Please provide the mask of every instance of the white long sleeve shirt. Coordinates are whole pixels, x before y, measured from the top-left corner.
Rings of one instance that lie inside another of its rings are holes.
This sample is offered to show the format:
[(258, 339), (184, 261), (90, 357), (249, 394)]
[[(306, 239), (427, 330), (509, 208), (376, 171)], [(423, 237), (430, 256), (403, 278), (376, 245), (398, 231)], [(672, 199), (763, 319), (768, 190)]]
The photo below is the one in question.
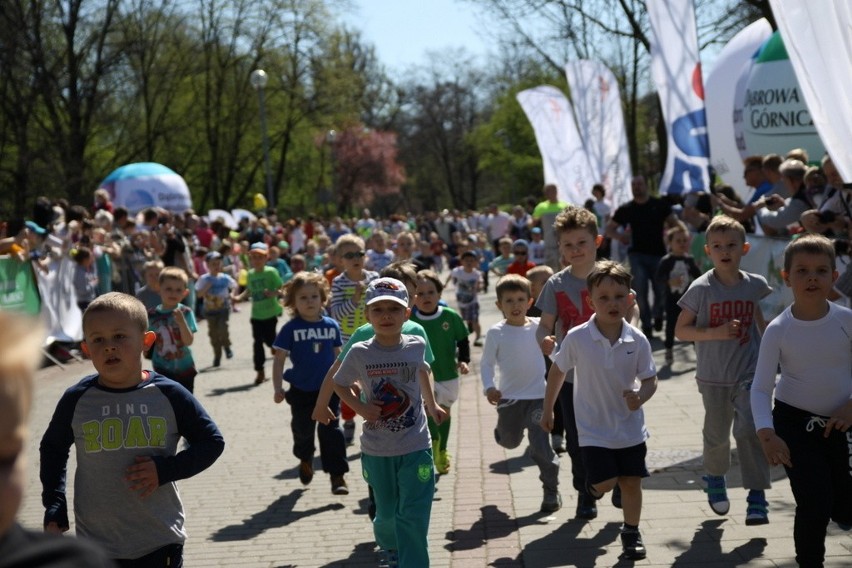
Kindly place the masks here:
[(504, 320), (490, 328), (487, 332), (481, 360), (480, 371), (484, 392), (493, 387), (500, 390), (504, 399), (515, 400), (532, 400), (544, 398), (546, 381), (546, 368), (544, 358), (536, 339), (536, 333), (539, 323), (539, 318), (527, 318), (524, 326), (509, 325)]
[[(852, 398), (852, 310), (829, 302), (829, 310), (825, 317), (813, 321), (797, 320), (789, 307), (769, 324), (762, 338), (756, 372), (751, 392), (751, 403), (756, 429), (773, 428), (773, 422), (771, 406), (773, 389), (776, 399), (799, 409), (821, 416), (829, 416)], [(776, 372), (780, 362), (781, 376), (776, 385)]]

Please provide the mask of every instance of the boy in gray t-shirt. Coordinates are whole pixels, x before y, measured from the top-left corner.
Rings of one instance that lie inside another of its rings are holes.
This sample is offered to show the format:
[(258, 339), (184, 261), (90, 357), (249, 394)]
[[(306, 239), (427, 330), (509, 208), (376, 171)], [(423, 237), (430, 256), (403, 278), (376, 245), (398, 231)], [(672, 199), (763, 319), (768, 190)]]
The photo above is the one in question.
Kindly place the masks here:
[(713, 262), (714, 268), (696, 279), (677, 303), (683, 309), (677, 321), (676, 332), (678, 339), (695, 342), (697, 361), (696, 377), (705, 409), (703, 433), (704, 445), (703, 457), (709, 505), (716, 514), (725, 515), (729, 510), (725, 476), (731, 464), (730, 437), (732, 427), (738, 450), (743, 486), (748, 489), (746, 525), (768, 524), (767, 503), (764, 491), (770, 487), (769, 466), (763, 458), (761, 445), (754, 431), (750, 399), (751, 382), (755, 373), (761, 335), (766, 324), (758, 301), (772, 292), (764, 277), (739, 270), (741, 258), (749, 251), (744, 228), (738, 221), (724, 215), (715, 217), (706, 230), (705, 250)]
[[(401, 329), (409, 314), (407, 289), (401, 281), (391, 278), (379, 278), (370, 282), (365, 294), (366, 315), (376, 334), (369, 340), (353, 345), (333, 378), (335, 391), (342, 400), (365, 419), (361, 442), (363, 475), (374, 492), (376, 515), (373, 523), (374, 533), (385, 562), (391, 564), (398, 561), (400, 566), (429, 566), (427, 538), (435, 483), (431, 441), (424, 408), (439, 425), (447, 415), (435, 402), (428, 364), (424, 362), (425, 342), (422, 337), (402, 335)], [(360, 385), (363, 401), (356, 395), (352, 388), (356, 380)], [(404, 518), (406, 523), (396, 523), (399, 518)]]

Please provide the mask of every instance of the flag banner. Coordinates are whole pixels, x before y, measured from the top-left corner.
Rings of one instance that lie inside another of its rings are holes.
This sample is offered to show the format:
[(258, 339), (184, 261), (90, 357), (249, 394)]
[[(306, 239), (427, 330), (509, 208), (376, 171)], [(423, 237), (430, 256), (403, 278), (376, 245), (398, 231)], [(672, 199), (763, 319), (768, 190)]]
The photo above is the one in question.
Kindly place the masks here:
[[(803, 2), (799, 0), (770, 0), (770, 5), (814, 125), (827, 151), (845, 182), (852, 182), (852, 129), (852, 97), (849, 84), (852, 76), (852, 4), (847, 0), (826, 0), (819, 2)], [(818, 160), (818, 156), (810, 156), (811, 160)]]
[(22, 262), (18, 259), (10, 256), (1, 256), (0, 262), (0, 310), (18, 311), (37, 316), (41, 310), (41, 301), (38, 293), (33, 274), (33, 269), (29, 261)]
[(82, 323), (82, 314), (77, 304), (75, 290), (73, 284), (73, 275), (75, 264), (70, 258), (65, 257), (51, 262), (47, 273), (39, 273), (37, 279), (38, 288), (42, 299), (42, 312), (47, 321), (48, 334), (44, 345), (49, 345), (55, 341), (76, 342), (83, 340)]
[(579, 135), (570, 105), (564, 94), (556, 87), (544, 85), (519, 92), (516, 97), (533, 127), (536, 139), (543, 160), (545, 184), (552, 183), (558, 186), (558, 196), (560, 200), (577, 205), (582, 205), (591, 195), (591, 187), (597, 181), (593, 175), (588, 156)]
[(762, 18), (746, 27), (734, 36), (721, 50), (716, 60), (713, 70), (708, 76), (705, 82), (705, 98), (710, 157), (710, 162), (718, 175), (746, 202), (754, 190), (746, 185), (743, 176), (743, 167), (742, 160), (745, 149), (744, 142), (737, 139), (734, 123), (739, 117), (735, 116), (735, 103), (737, 96), (745, 87), (745, 80), (754, 57), (759, 49), (772, 33), (771, 27), (766, 19)]
[(701, 68), (698, 50), (693, 0), (645, 0), (651, 27), (651, 70), (660, 98), (668, 136), (668, 151), (665, 170), (660, 183), (660, 192), (664, 194), (679, 194), (709, 189), (709, 148)]
[(579, 60), (566, 64), (565, 70), (570, 89), (578, 130), (585, 147), (596, 182), (602, 184), (606, 190), (605, 201), (614, 209), (632, 199), (631, 184), (631, 166), (622, 106), (617, 82), (611, 70), (599, 61)]

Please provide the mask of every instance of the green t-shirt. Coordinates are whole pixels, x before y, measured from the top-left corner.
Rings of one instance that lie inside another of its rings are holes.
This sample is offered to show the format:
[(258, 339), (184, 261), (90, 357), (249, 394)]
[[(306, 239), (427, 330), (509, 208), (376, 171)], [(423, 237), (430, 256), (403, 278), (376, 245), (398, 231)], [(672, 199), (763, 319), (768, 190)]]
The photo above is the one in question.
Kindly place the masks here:
[(281, 315), (283, 310), (278, 298), (277, 294), (267, 297), (265, 291), (278, 291), (284, 283), (277, 269), (271, 266), (265, 266), (262, 273), (253, 269), (248, 272), (247, 286), (252, 304), (251, 318), (261, 320), (274, 318)]
[(436, 382), (450, 380), (458, 378), (457, 359), (457, 342), (466, 339), (469, 334), (468, 328), (459, 314), (450, 308), (440, 306), (437, 312), (429, 317), (418, 313), (412, 315), (412, 321), (421, 324), (425, 330), (429, 342), (438, 356), (432, 366), (433, 375)]
[[(421, 325), (410, 320), (406, 320), (402, 327), (401, 333), (407, 335), (416, 335), (426, 339), (426, 344), (424, 358), (426, 362), (431, 366), (435, 360), (430, 344), (429, 338), (425, 330)], [(356, 343), (370, 339), (375, 336), (372, 324), (366, 323), (355, 330), (343, 347), (337, 359), (342, 362), (346, 354), (352, 346)]]

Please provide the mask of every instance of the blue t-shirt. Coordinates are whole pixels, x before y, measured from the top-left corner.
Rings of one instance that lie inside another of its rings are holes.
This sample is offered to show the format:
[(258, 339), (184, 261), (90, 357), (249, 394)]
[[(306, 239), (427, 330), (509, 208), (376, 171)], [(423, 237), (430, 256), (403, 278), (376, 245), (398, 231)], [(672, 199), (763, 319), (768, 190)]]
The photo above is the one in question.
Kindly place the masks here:
[(220, 272), (215, 276), (209, 273), (202, 275), (196, 283), (196, 290), (206, 294), (203, 306), (206, 313), (213, 313), (230, 310), (230, 293), (237, 288), (237, 284), (231, 276)]
[(300, 390), (312, 392), (319, 391), (327, 371), (335, 361), (334, 349), (342, 346), (342, 337), (338, 323), (331, 318), (324, 316), (317, 322), (308, 321), (296, 316), (281, 327), (272, 346), (287, 352), (292, 362), (292, 367), (286, 370), (283, 375), (284, 380)]

